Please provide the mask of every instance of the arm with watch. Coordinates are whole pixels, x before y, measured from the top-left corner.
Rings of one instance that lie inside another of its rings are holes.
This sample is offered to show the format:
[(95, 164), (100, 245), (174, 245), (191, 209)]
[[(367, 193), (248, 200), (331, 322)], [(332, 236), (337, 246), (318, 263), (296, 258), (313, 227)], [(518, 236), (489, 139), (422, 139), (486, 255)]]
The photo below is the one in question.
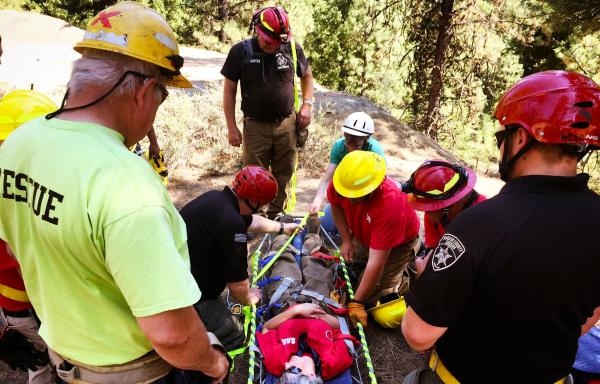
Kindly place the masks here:
[(268, 233), (281, 234), (292, 235), (295, 230), (300, 226), (295, 223), (285, 223), (272, 220), (266, 218), (256, 214), (252, 214), (252, 222), (248, 228), (248, 232), (259, 233)]
[(312, 112), (314, 87), (313, 82), (313, 77), (312, 72), (309, 66), (300, 80), (300, 84), (302, 92), (302, 97), (303, 101), (297, 114), (297, 127), (300, 129), (306, 129), (311, 121), (311, 116)]

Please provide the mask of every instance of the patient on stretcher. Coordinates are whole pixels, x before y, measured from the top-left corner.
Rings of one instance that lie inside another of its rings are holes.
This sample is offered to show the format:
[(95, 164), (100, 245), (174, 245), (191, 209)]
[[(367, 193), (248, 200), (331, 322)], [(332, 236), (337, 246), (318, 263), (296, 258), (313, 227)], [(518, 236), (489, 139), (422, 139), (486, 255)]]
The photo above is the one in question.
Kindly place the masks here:
[[(356, 340), (353, 336), (343, 333), (340, 329), (340, 321), (346, 324), (344, 317), (344, 309), (328, 298), (333, 288), (333, 276), (327, 260), (312, 256), (322, 248), (321, 238), (315, 233), (309, 233), (305, 236), (301, 251), (290, 245), (276, 261), (270, 275), (273, 282), (265, 288), (269, 302), (269, 308), (274, 316), (263, 325), (262, 331), (257, 334), (257, 341), (262, 354), (264, 366), (270, 374), (279, 378), (279, 383), (298, 383), (315, 384), (332, 379), (347, 371), (353, 363), (353, 357), (349, 349)], [(288, 236), (280, 235), (275, 238), (271, 248), (276, 251), (285, 244)]]

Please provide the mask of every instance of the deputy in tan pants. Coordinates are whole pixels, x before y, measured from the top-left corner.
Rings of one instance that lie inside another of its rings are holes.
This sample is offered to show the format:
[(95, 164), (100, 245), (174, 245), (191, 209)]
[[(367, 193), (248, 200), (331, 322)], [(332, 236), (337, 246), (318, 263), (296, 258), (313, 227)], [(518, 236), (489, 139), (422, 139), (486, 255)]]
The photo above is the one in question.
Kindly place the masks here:
[(244, 117), (243, 144), (243, 165), (258, 165), (271, 170), (279, 186), (277, 197), (269, 206), (268, 212), (271, 216), (283, 210), (287, 196), (285, 187), (292, 176), (296, 144), (296, 117), (293, 113), (283, 119), (270, 122), (265, 122), (249, 117)]
[[(283, 210), (286, 198), (285, 190), (293, 172), (294, 154), (297, 142), (297, 130), (299, 136), (305, 139), (308, 133), (307, 128), (311, 120), (313, 88), (313, 75), (303, 50), (299, 44), (291, 40), (288, 16), (282, 7), (268, 7), (254, 13), (250, 24), (255, 27), (256, 36), (239, 42), (232, 47), (220, 72), (224, 76), (223, 99), (223, 108), (228, 131), (228, 141), (233, 146), (239, 146), (243, 143), (244, 165), (258, 165), (271, 170), (279, 185), (279, 194), (267, 210), (270, 218)], [(244, 115), (244, 129), (243, 136), (236, 123), (235, 110), (238, 82), (241, 86), (241, 109)], [(295, 96), (297, 89), (296, 77), (300, 77), (301, 98), (295, 112)]]

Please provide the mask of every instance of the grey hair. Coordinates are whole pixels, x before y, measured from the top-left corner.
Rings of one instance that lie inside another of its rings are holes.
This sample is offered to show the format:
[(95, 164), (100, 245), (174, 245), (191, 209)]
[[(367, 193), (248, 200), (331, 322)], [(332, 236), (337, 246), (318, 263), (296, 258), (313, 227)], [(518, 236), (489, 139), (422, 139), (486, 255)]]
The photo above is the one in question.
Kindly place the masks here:
[(302, 373), (295, 374), (291, 372), (284, 372), (279, 379), (279, 384), (323, 384), (322, 378), (318, 376), (311, 378), (306, 375)]
[[(133, 71), (153, 77), (161, 84), (166, 83), (166, 78), (162, 76), (159, 69), (156, 65), (113, 52), (94, 49), (85, 49), (82, 54), (82, 57), (74, 62), (68, 87), (71, 95), (77, 94), (88, 87), (93, 86), (99, 86), (108, 89), (115, 85), (121, 76), (127, 71)], [(142, 79), (136, 76), (127, 76), (122, 82), (120, 86), (108, 97), (131, 94)]]

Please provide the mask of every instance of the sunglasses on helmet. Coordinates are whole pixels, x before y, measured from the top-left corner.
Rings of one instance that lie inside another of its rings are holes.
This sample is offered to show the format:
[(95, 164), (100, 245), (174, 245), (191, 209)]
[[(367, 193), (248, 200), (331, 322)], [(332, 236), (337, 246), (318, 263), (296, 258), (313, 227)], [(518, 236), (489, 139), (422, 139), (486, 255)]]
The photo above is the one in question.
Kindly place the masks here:
[[(406, 184), (403, 184), (403, 190), (406, 193), (412, 193), (418, 196), (434, 200), (445, 200), (451, 197), (468, 183), (468, 174), (464, 167), (439, 161), (427, 161), (416, 170)], [(439, 166), (451, 169), (455, 172), (455, 175), (449, 180), (441, 191), (437, 189), (426, 191), (420, 190), (415, 186), (414, 175), (425, 169), (433, 167), (439, 167)]]

